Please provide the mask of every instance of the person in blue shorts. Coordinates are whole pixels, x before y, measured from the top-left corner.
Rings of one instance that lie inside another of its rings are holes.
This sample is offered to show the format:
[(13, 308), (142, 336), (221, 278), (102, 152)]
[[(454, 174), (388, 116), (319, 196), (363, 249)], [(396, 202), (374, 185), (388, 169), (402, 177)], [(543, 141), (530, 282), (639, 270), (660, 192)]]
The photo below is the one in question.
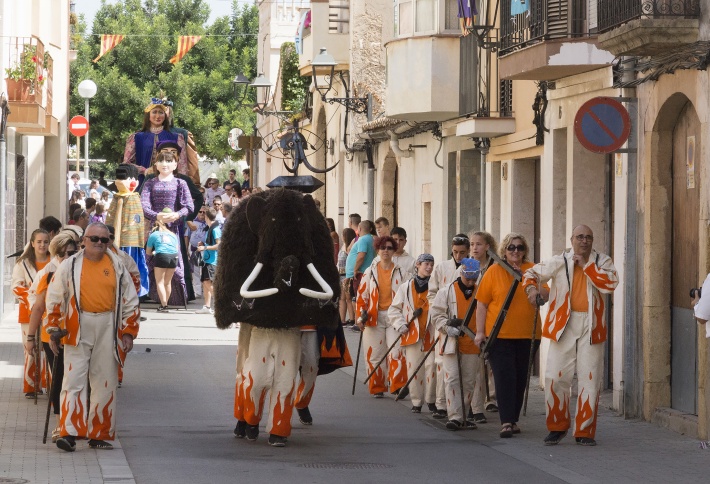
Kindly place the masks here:
[(168, 307), (167, 302), (170, 298), (172, 287), (171, 282), (176, 269), (179, 252), (179, 240), (176, 234), (171, 231), (162, 221), (156, 220), (155, 226), (146, 243), (146, 254), (150, 256), (154, 256), (155, 263), (154, 268), (156, 287), (160, 301), (158, 312), (168, 312)]

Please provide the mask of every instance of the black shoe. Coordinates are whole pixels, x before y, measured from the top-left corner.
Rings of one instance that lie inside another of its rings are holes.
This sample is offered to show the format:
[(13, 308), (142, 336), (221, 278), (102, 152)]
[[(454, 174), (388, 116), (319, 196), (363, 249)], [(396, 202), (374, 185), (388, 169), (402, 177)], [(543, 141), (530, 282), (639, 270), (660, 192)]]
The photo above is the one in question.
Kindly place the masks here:
[(28, 399), (34, 399), (36, 395), (38, 396), (43, 395), (43, 391), (41, 390), (40, 390), (37, 392), (29, 392), (25, 394), (25, 397)]
[(454, 431), (459, 430), (463, 428), (463, 424), (458, 420), (449, 420), (446, 424), (446, 428)]
[(409, 395), (409, 387), (402, 387), (402, 388), (393, 393), (393, 394), (397, 396), (397, 400), (401, 400), (405, 398)]
[(354, 332), (358, 332), (362, 331), (360, 329), (357, 325), (353, 325), (350, 329), (352, 329), (350, 330)]
[(345, 327), (349, 327), (354, 326), (355, 323), (354, 320), (346, 320), (344, 324)]
[(419, 414), (421, 413), (422, 406), (412, 406), (411, 411), (412, 413)]
[(287, 438), (273, 434), (270, 434), (268, 441), (269, 445), (276, 447), (283, 447), (285, 446), (287, 442)]
[(299, 417), (300, 422), (304, 425), (312, 425), (313, 421), (313, 420), (308, 407), (306, 407), (302, 409), (296, 409)]
[(381, 399), (385, 397), (384, 396), (383, 392), (380, 392), (373, 394), (373, 397), (377, 399)]
[(254, 441), (257, 440), (259, 433), (259, 429), (258, 425), (253, 426), (247, 424), (246, 426), (245, 433), (246, 439), (250, 441)]
[(510, 438), (513, 436), (513, 432), (512, 425), (507, 423), (503, 424), (500, 432), (499, 435), (502, 438)]
[(247, 423), (244, 421), (238, 421), (236, 426), (233, 432), (236, 438), (244, 438), (246, 435), (246, 431)]
[(122, 381), (118, 381), (118, 388), (121, 388), (122, 386)]
[(494, 403), (491, 402), (486, 405), (485, 410), (493, 413), (498, 412), (498, 406)]
[(427, 405), (430, 412), (433, 413), (437, 411), (436, 405), (433, 403), (428, 403)]
[(474, 416), (472, 409), (469, 406), (468, 413), (466, 419), (472, 421)]
[(552, 445), (556, 445), (567, 435), (567, 431), (551, 431), (548, 435), (544, 440), (544, 444), (549, 446)]
[(146, 321), (147, 319), (146, 317), (142, 316), (140, 316), (139, 319), (140, 322)]
[(162, 313), (169, 313), (169, 309), (167, 305), (165, 306), (159, 306), (157, 310), (157, 312)]
[(447, 418), (447, 411), (445, 410), (437, 409), (436, 411), (432, 412), (432, 417), (436, 419), (443, 419)]
[(58, 448), (67, 452), (72, 452), (76, 450), (75, 437), (73, 436), (64, 436), (57, 439), (56, 444)]
[(477, 424), (482, 423), (487, 423), (487, 420), (484, 413), (478, 413), (476, 414), (472, 414), (470, 419), (467, 419)]
[(576, 437), (575, 440), (578, 445), (587, 446), (595, 446), (597, 445), (595, 440), (591, 438), (585, 437)]
[(101, 440), (94, 439), (90, 439), (88, 443), (88, 446), (93, 449), (111, 450), (113, 449), (113, 445), (111, 443)]

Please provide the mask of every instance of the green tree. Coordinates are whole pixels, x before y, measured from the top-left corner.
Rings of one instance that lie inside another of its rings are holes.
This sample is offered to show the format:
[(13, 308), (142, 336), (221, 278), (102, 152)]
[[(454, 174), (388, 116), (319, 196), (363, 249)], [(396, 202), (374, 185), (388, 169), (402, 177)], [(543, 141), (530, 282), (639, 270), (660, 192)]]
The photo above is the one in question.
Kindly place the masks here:
[[(95, 16), (90, 35), (83, 18), (76, 23), (76, 32), (83, 40), (77, 43), (78, 58), (70, 67), (71, 113), (84, 113), (84, 101), (75, 90), (82, 79), (92, 79), (98, 86), (97, 94), (90, 103), (91, 139), (91, 156), (115, 163), (122, 159), (126, 138), (141, 127), (144, 109), (151, 99), (162, 94), (174, 101), (175, 125), (192, 131), (199, 154), (221, 161), (234, 153), (227, 143), (228, 131), (235, 126), (249, 131), (256, 119), (253, 113), (236, 105), (231, 79), (240, 71), (251, 77), (255, 77), (258, 24), (258, 8), (254, 5), (242, 5), (233, 0), (231, 16), (218, 18), (211, 25), (207, 24), (210, 12), (205, 0), (123, 0), (113, 3), (103, 1)], [(168, 61), (177, 52), (178, 35), (203, 35), (202, 39), (175, 66)], [(123, 42), (96, 63), (91, 62), (100, 53), (100, 34), (125, 34)]]

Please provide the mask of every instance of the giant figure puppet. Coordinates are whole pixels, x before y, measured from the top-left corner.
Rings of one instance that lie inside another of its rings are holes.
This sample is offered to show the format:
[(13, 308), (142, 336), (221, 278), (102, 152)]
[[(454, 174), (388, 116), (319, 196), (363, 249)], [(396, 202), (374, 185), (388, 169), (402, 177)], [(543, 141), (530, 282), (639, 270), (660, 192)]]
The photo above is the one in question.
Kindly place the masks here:
[(330, 333), (321, 347), (339, 350), (334, 358), (320, 358), (320, 374), (328, 372), (327, 366), (346, 366), (349, 359), (338, 317), (339, 277), (332, 259), (333, 244), (326, 222), (311, 196), (284, 189), (276, 189), (252, 195), (231, 214), (220, 243), (218, 264), (215, 282), (215, 318), (219, 328), (226, 329), (233, 323), (240, 322), (237, 362), (237, 381), (235, 397), (236, 436), (256, 440), (266, 394), (270, 392), (268, 424), (269, 443), (274, 446), (284, 446), (291, 431), (291, 423), (301, 351), (301, 326), (315, 325), (319, 333)]

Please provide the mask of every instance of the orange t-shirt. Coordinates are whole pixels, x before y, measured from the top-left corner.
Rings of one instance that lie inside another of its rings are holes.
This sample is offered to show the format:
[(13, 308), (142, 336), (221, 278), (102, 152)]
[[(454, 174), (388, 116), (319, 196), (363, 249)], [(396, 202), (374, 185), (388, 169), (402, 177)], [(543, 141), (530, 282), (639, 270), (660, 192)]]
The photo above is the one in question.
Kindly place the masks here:
[[(454, 281), (454, 287), (457, 305), (457, 313), (456, 317), (462, 319), (464, 318), (470, 304), (474, 301), (474, 297), (466, 299), (460, 287), (458, 282)], [(480, 349), (468, 335), (464, 334), (458, 337), (459, 351), (463, 354), (480, 354)], [(476, 329), (475, 314), (471, 316), (471, 320), (467, 326), (475, 333)]]
[(582, 268), (575, 263), (572, 283), (571, 302), (571, 310), (577, 312), (588, 312), (587, 282), (586, 277)]
[(383, 269), (379, 263), (377, 265), (378, 279), (379, 291), (378, 310), (383, 311), (388, 309), (392, 303), (393, 298), (392, 291), (392, 284), (391, 282), (394, 266), (388, 270)]
[(51, 258), (49, 258), (44, 262), (35, 261), (35, 264), (37, 272), (41, 271), (46, 265), (50, 262)]
[(109, 256), (105, 254), (103, 258), (97, 262), (92, 262), (84, 256), (80, 282), (80, 300), (81, 310), (89, 312), (98, 313), (112, 311), (114, 307), (115, 303), (116, 279), (114, 267)]
[[(495, 264), (486, 271), (481, 281), (475, 297), (479, 302), (487, 305), (486, 326), (486, 335), (489, 335), (501, 310), (506, 297), (514, 279), (500, 264)], [(504, 339), (531, 339), (536, 309), (529, 303), (521, 283), (517, 288), (505, 320), (497, 337)], [(520, 265), (523, 273), (535, 264), (527, 262)], [(536, 339), (541, 337), (541, 322), (539, 318), (536, 330)]]

